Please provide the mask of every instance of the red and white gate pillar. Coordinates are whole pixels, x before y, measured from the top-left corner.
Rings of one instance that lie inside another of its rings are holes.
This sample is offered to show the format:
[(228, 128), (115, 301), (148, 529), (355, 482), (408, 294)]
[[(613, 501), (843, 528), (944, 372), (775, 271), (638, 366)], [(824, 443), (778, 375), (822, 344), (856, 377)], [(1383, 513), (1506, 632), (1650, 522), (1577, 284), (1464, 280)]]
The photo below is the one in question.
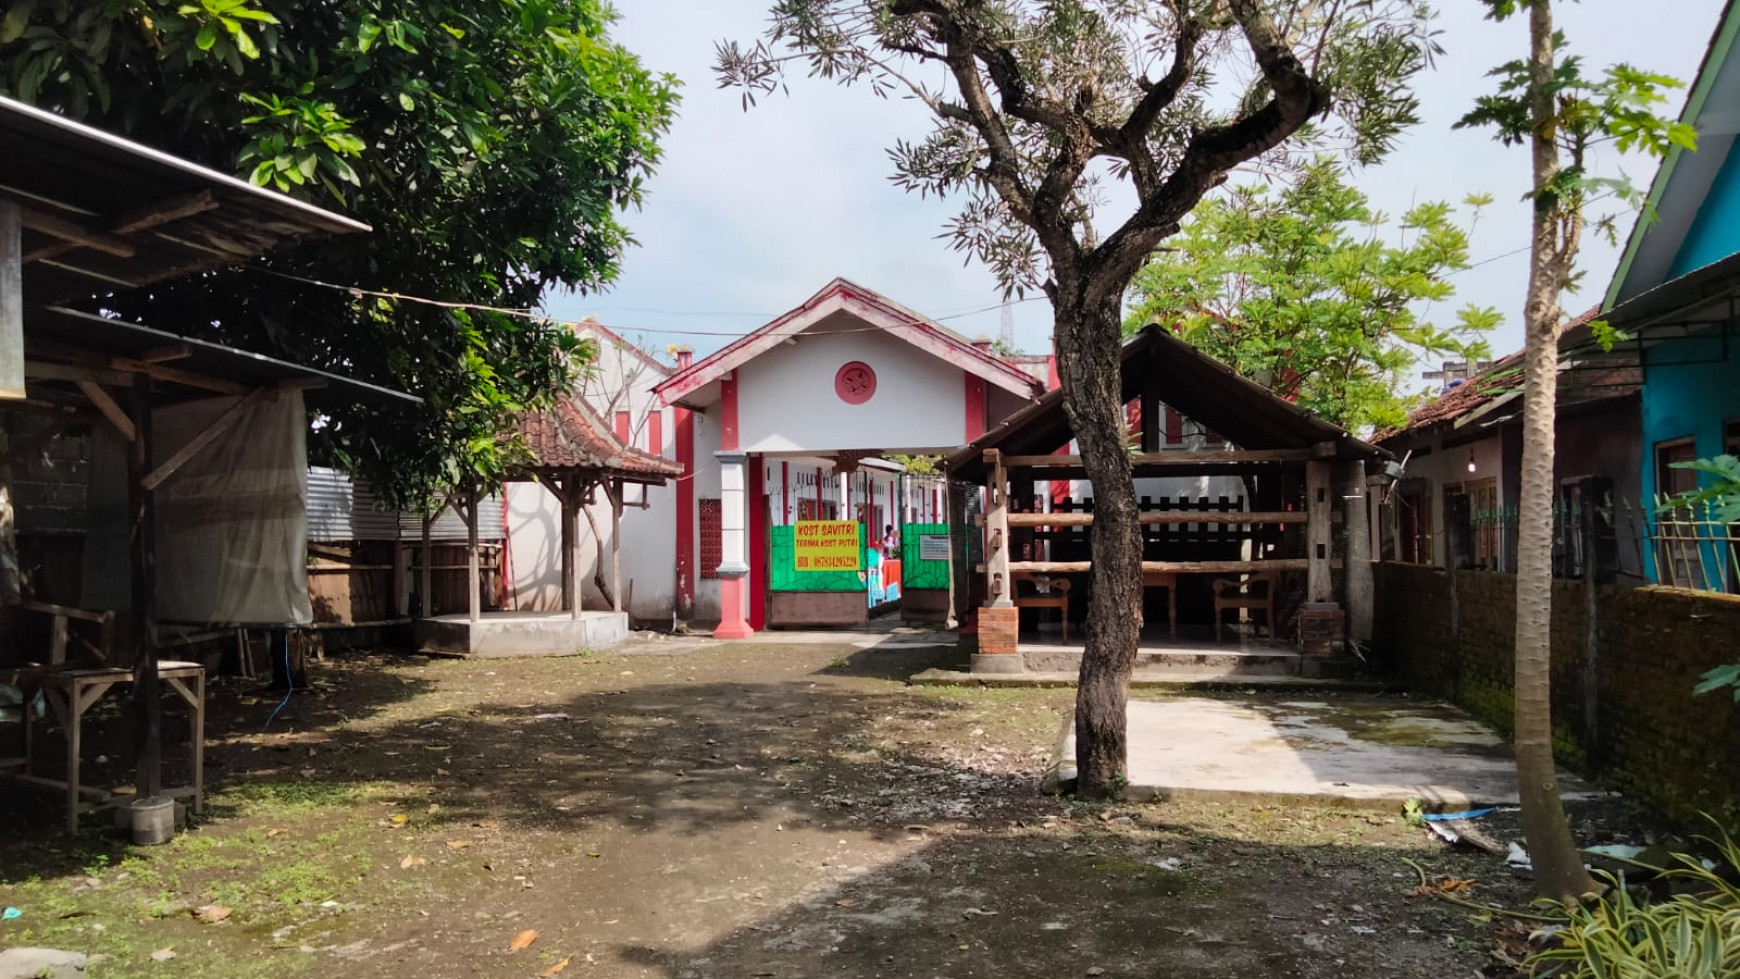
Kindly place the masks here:
[(751, 637), (755, 633), (744, 616), (749, 572), (747, 538), (746, 477), (748, 457), (744, 452), (721, 451), (716, 453), (720, 466), (721, 490), (721, 564), (717, 570), (721, 588), (721, 620), (713, 635), (721, 639), (739, 639)]

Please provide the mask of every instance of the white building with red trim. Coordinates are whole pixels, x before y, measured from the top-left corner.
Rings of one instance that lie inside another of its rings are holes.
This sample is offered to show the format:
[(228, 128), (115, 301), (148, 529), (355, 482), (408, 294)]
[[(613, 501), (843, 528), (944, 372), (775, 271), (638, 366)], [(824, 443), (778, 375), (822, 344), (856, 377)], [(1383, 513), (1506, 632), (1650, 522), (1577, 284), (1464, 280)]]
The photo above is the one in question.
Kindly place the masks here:
[[(697, 362), (682, 350), (668, 367), (596, 323), (583, 324), (600, 342), (600, 364), (581, 393), (632, 445), (674, 458), (684, 469), (675, 486), (648, 489), (641, 508), (623, 517), (623, 576), (628, 610), (642, 622), (718, 622), (716, 636), (743, 637), (774, 623), (769, 616), (768, 528), (808, 519), (860, 519), (875, 539), (887, 525), (945, 519), (940, 489), (899, 479), (900, 468), (884, 460), (891, 454), (941, 455), (965, 445), (1041, 395), (1046, 388), (1046, 357), (1006, 358), (863, 286), (838, 278), (792, 310)], [(560, 594), (555, 498), (537, 484), (514, 484), (508, 491), (512, 599), (516, 607), (541, 608)], [(581, 570), (590, 598), (599, 601), (590, 564)], [(601, 549), (587, 546), (582, 558), (594, 562)]]

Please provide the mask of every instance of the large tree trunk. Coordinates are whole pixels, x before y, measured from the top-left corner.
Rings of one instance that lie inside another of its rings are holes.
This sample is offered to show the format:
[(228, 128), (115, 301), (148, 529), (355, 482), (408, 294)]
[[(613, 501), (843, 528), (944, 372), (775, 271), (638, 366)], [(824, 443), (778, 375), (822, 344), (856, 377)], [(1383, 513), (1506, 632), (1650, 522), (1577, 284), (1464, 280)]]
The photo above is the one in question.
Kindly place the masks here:
[[(1559, 792), (1553, 758), (1550, 698), (1550, 623), (1551, 617), (1554, 438), (1557, 374), (1558, 296), (1565, 282), (1572, 254), (1560, 247), (1556, 211), (1537, 201), (1533, 216), (1530, 276), (1526, 308), (1524, 415), (1519, 521), (1515, 646), (1515, 718), (1517, 773), (1524, 832), (1540, 896), (1570, 903), (1595, 889), (1570, 833)], [(1530, 7), (1530, 74), (1534, 187), (1547, 187), (1558, 171), (1558, 152), (1548, 127), (1555, 110), (1550, 84), (1553, 59), (1552, 20), (1549, 0), (1538, 0)]]
[(1079, 680), (1075, 724), (1079, 796), (1098, 799), (1115, 794), (1123, 783), (1127, 757), (1126, 712), (1129, 682), (1135, 661), (1142, 619), (1141, 541), (1121, 391), (1121, 320), (1116, 298), (1092, 307), (1059, 290), (1054, 298), (1056, 350), (1064, 404), (1094, 496), (1091, 594)]

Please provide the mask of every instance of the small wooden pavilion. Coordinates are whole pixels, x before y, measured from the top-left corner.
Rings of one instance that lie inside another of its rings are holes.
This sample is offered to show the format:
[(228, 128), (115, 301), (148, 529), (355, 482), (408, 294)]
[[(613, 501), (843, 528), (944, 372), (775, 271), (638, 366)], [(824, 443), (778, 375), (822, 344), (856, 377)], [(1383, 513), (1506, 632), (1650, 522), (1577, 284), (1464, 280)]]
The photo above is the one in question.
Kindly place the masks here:
[[(1306, 666), (1342, 652), (1346, 636), (1369, 638), (1371, 608), (1370, 523), (1367, 505), (1367, 465), (1386, 453), (1241, 376), (1159, 326), (1148, 326), (1126, 341), (1121, 360), (1122, 391), (1131, 419), (1135, 480), (1234, 476), (1244, 492), (1215, 499), (1178, 497), (1142, 498), (1144, 587), (1166, 590), (1172, 639), (1177, 635), (1177, 592), (1185, 576), (1215, 576), (1216, 600), (1239, 608), (1267, 602), (1287, 580), (1305, 579), (1297, 623)], [(980, 643), (975, 672), (1018, 672), (1024, 669), (1018, 641), (1019, 604), (1062, 605), (1067, 622), (1071, 602), (1055, 598), (1093, 568), (1089, 534), (1093, 519), (1091, 500), (1076, 501), (1065, 492), (1035, 494), (1036, 484), (1085, 480), (1080, 457), (1069, 454), (1073, 437), (1059, 390), (1053, 390), (947, 460), (954, 488), (952, 521), (965, 524), (973, 486), (982, 486), (982, 561), (956, 565), (957, 616), (964, 622), (978, 615)], [(1168, 437), (1162, 414), (1178, 414), (1195, 423), (1205, 436), (1188, 442)], [(1036, 583), (1045, 596), (1033, 602), (1022, 591)]]
[[(418, 643), (427, 651), (458, 655), (529, 655), (570, 653), (581, 648), (606, 646), (627, 636), (621, 577), (620, 524), (625, 506), (635, 506), (624, 499), (626, 485), (657, 486), (682, 475), (678, 463), (624, 445), (592, 408), (579, 398), (563, 395), (549, 411), (526, 413), (519, 426), (531, 455), (515, 479), (532, 479), (546, 486), (559, 499), (560, 512), (563, 609), (561, 613), (509, 612), (482, 614), (478, 515), (481, 490), (475, 486), (455, 495), (450, 502), (468, 522), (469, 612), (464, 616), (425, 616), (416, 624)], [(581, 509), (601, 496), (609, 508), (611, 524), (611, 610), (584, 611), (579, 571), (582, 537), (579, 527)], [(427, 530), (440, 510), (424, 518), (422, 594), (431, 594), (429, 578), (432, 560)]]

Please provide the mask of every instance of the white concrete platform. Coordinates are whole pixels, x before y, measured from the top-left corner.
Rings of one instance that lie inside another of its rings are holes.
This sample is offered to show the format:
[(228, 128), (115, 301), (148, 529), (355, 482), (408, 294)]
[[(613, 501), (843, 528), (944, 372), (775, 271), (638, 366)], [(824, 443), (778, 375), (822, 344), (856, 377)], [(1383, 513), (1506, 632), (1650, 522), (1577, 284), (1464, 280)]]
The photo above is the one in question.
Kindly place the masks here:
[(563, 611), (559, 612), (486, 612), (475, 625), (463, 614), (418, 619), (414, 626), (414, 636), (419, 649), (426, 654), (465, 657), (540, 656), (574, 655), (589, 649), (602, 649), (624, 641), (630, 635), (627, 612), (583, 611), (578, 619)]
[[(1515, 760), (1507, 744), (1485, 726), (1450, 706), (1371, 698), (1336, 697), (1334, 702), (1300, 700), (1278, 703), (1184, 697), (1155, 701), (1129, 701), (1128, 795), (1136, 799), (1256, 799), (1389, 808), (1414, 797), (1432, 808), (1517, 803)], [(1074, 734), (1067, 728), (1051, 779), (1074, 779)], [(1561, 774), (1561, 791), (1566, 799), (1595, 797), (1598, 792), (1576, 778)]]

